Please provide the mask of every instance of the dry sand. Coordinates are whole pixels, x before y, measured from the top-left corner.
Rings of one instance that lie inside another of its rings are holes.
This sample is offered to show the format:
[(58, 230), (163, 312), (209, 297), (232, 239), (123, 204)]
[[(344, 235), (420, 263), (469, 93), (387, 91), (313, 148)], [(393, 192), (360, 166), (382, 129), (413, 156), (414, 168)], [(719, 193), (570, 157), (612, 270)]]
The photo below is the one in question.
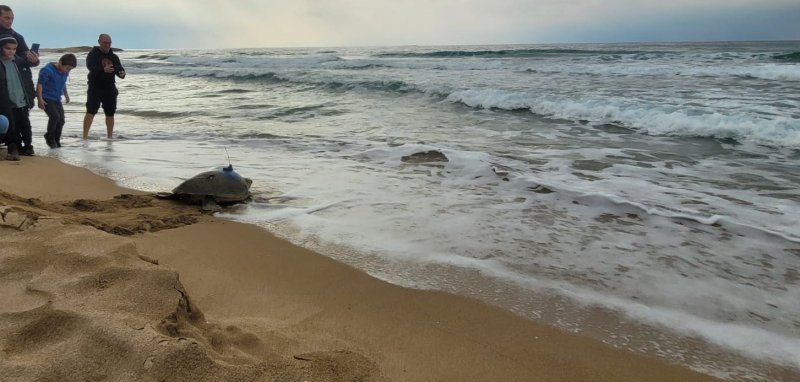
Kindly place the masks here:
[(259, 227), (221, 220), (201, 213), (198, 208), (157, 199), (150, 195), (117, 187), (112, 181), (50, 158), (24, 156), (20, 162), (0, 161), (0, 379), (4, 381), (84, 381), (88, 380), (141, 381), (702, 381), (715, 380), (682, 367), (610, 347), (588, 338), (566, 333), (476, 301), (447, 294), (406, 289), (382, 282), (343, 264), (274, 237)]

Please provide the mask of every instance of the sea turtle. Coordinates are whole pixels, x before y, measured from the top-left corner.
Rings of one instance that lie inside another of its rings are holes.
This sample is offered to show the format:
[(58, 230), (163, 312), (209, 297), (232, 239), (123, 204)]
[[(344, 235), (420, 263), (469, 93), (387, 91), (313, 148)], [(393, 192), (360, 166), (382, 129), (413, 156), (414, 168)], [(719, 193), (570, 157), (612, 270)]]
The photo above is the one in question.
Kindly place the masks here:
[(245, 201), (251, 197), (249, 190), (253, 180), (240, 176), (230, 165), (220, 169), (201, 173), (185, 181), (179, 185), (170, 193), (161, 193), (157, 195), (162, 198), (176, 199), (191, 203), (201, 203), (203, 211), (211, 211), (219, 208), (216, 204), (232, 204)]

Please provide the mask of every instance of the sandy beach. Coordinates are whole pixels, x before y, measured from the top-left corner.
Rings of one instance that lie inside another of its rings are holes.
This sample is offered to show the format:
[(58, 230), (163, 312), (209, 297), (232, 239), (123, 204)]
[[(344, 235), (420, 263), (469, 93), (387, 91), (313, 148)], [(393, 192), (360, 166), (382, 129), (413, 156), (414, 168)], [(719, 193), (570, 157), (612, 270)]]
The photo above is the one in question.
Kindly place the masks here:
[(444, 293), (413, 290), (391, 285), (333, 260), (274, 237), (259, 227), (227, 221), (201, 213), (199, 209), (116, 186), (111, 180), (46, 157), (26, 157), (20, 162), (0, 161), (0, 375), (4, 381), (58, 380), (279, 381), (708, 381), (716, 379), (658, 360), (616, 349), (602, 343), (531, 321), (480, 302)]

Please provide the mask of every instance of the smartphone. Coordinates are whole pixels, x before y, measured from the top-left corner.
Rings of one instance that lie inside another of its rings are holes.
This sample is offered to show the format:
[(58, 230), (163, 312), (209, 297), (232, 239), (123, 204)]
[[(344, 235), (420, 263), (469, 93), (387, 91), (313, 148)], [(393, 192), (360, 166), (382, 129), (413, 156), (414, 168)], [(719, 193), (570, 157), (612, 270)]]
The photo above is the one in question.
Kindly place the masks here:
[(38, 52), (40, 45), (39, 43), (33, 43), (30, 50), (35, 53), (38, 54)]

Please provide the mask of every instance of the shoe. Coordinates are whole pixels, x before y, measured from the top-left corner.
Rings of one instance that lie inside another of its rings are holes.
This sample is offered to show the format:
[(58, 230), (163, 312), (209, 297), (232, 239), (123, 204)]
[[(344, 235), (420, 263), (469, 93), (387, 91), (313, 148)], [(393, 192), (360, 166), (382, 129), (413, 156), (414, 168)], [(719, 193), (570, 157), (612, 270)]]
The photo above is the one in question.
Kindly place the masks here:
[(8, 153), (6, 160), (13, 161), (18, 161), (20, 160), (18, 151), (17, 151), (16, 147), (12, 146), (9, 146)]
[(34, 150), (32, 145), (27, 146), (23, 147), (21, 154), (27, 156), (33, 156), (35, 155)]
[(50, 136), (50, 134), (49, 133), (45, 133), (44, 136), (46, 143), (50, 148), (54, 148), (58, 147), (56, 142), (54, 138)]

